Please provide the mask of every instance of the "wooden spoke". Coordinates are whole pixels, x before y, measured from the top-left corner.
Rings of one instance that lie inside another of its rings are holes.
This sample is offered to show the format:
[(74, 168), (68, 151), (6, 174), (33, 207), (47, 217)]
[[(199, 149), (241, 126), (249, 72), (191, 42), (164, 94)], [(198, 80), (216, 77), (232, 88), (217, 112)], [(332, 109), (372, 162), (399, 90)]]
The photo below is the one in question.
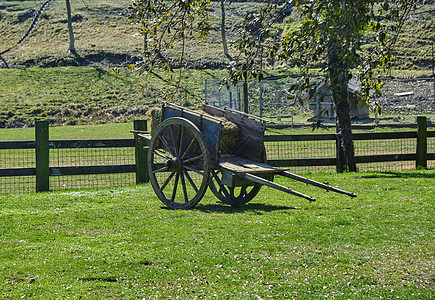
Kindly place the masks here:
[(183, 170), (185, 176), (188, 180), (191, 185), (195, 191), (196, 192), (198, 193), (199, 190), (198, 189), (191, 177), (186, 170)]
[(165, 181), (161, 187), (161, 191), (165, 190), (164, 189), (170, 181), (175, 174), (175, 172), (172, 172)]
[(163, 172), (164, 171), (168, 171), (169, 170), (167, 166), (165, 166), (161, 168), (156, 170), (153, 170), (153, 173)]
[(161, 153), (157, 150), (154, 150), (153, 153), (167, 160), (170, 160), (171, 158)]
[(174, 137), (173, 128), (176, 125), (171, 125), (173, 126), (169, 126), (169, 130), (172, 143), (174, 151), (175, 156), (179, 156), (178, 148), (177, 146), (177, 142)]
[(189, 197), (188, 199), (188, 194), (186, 188), (186, 184), (184, 174), (184, 172), (180, 172), (181, 181), (185, 203), (188, 203)]
[(174, 149), (173, 151), (170, 146), (164, 137), (160, 135), (159, 138), (166, 148), (169, 153), (171, 153), (171, 155), (175, 157), (177, 155), (174, 153)]
[(183, 145), (185, 133), (185, 127), (181, 126), (181, 128), (179, 132), (179, 145), (178, 152), (179, 156), (181, 154), (183, 149)]
[(196, 138), (192, 139), (192, 140), (186, 150), (181, 157), (182, 159), (186, 159), (185, 158), (190, 151), (192, 147), (196, 141)]
[(182, 162), (185, 164), (187, 164), (195, 161), (199, 159), (202, 159), (203, 157), (203, 155), (198, 155), (198, 156), (188, 159)]
[(171, 199), (172, 202), (176, 201), (175, 200), (178, 184), (179, 179), (180, 175), (177, 171), (174, 184), (173, 191)]
[(184, 168), (188, 170), (204, 176), (205, 173), (195, 169), (189, 166), (184, 165)]

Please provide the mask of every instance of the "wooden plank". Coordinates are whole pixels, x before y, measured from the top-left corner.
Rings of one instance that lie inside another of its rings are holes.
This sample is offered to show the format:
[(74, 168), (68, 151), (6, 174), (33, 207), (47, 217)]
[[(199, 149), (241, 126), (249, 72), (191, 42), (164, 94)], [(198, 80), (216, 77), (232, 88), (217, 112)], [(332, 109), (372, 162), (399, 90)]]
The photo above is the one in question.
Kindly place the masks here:
[(313, 134), (311, 135), (265, 135), (264, 137), (264, 141), (267, 142), (275, 142), (300, 141), (308, 141), (329, 140), (336, 140), (335, 134)]
[(408, 131), (406, 132), (389, 132), (367, 133), (356, 133), (352, 134), (353, 140), (374, 140), (395, 139), (400, 139), (417, 138), (417, 132)]
[(135, 139), (103, 139), (101, 140), (52, 140), (49, 144), (52, 149), (76, 148), (105, 148), (126, 147), (135, 147)]
[(335, 166), (336, 164), (336, 158), (310, 158), (306, 159), (291, 159), (271, 160), (267, 160), (267, 164), (268, 164), (275, 167), (291, 167), (312, 166)]
[(174, 117), (180, 117), (190, 121), (195, 124), (201, 132), (207, 145), (212, 163), (216, 163), (216, 151), (220, 136), (219, 131), (220, 133), (221, 124), (222, 120), (208, 116), (199, 112), (195, 112), (178, 106), (170, 105), (172, 106), (165, 106), (164, 111), (164, 120)]
[(0, 169), (0, 177), (8, 177), (27, 176), (32, 176), (36, 175), (36, 168), (3, 168), (5, 169)]
[(262, 173), (266, 173), (270, 174), (282, 172), (282, 170), (266, 164), (249, 160), (239, 157), (233, 157), (229, 158), (222, 158), (218, 166), (224, 169), (237, 173), (249, 173), (253, 174)]
[(294, 174), (284, 171), (279, 174), (281, 175), (291, 179), (295, 180), (321, 188), (325, 189), (328, 191), (332, 191), (350, 196), (351, 197), (357, 197), (357, 195), (353, 193), (349, 192), (333, 187), (328, 184), (323, 183), (312, 180), (308, 178), (304, 177)]
[(315, 201), (316, 199), (312, 197), (293, 190), (287, 187), (278, 184), (273, 182), (254, 175), (247, 173), (241, 173), (237, 175), (247, 180), (263, 185), (282, 191), (296, 196), (304, 198), (310, 201)]
[(355, 158), (357, 163), (367, 163), (382, 162), (403, 161), (415, 161), (416, 159), (416, 155), (417, 154), (414, 153), (410, 154), (384, 154), (376, 155), (356, 156)]
[[(264, 136), (264, 142), (275, 142), (298, 141), (308, 141), (331, 140), (336, 140), (335, 134), (312, 134), (308, 135), (268, 135)], [(356, 133), (352, 134), (353, 140), (366, 140), (389, 139), (394, 139), (417, 138), (417, 132), (381, 132), (379, 133)], [(435, 132), (433, 132), (433, 136), (435, 136)]]
[(413, 91), (409, 91), (407, 92), (395, 93), (394, 96), (401, 97), (409, 96), (414, 95), (414, 92)]
[(108, 165), (104, 166), (94, 166), (60, 167), (50, 167), (50, 176), (57, 176), (78, 175), (104, 174), (128, 173), (135, 173), (136, 169), (135, 165)]
[(239, 114), (228, 110), (224, 110), (205, 105), (202, 107), (207, 113), (217, 117), (224, 118), (233, 123), (239, 128), (239, 134), (237, 142), (238, 146), (234, 149), (232, 154), (236, 156), (245, 158), (253, 161), (260, 162), (262, 159), (262, 151), (264, 144), (264, 139), (265, 123), (249, 118), (249, 116), (245, 114)]
[(0, 141), (0, 149), (34, 149), (36, 146), (36, 142), (34, 141)]
[(152, 137), (151, 134), (138, 134), (136, 135), (139, 139), (143, 140), (146, 145), (149, 145)]

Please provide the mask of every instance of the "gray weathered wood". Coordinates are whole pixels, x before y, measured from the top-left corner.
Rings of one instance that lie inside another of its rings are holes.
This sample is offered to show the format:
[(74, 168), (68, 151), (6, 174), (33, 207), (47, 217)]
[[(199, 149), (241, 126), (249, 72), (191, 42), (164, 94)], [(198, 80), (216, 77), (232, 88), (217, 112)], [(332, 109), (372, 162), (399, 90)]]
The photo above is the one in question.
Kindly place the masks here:
[(243, 178), (259, 184), (263, 185), (282, 191), (296, 196), (301, 197), (310, 201), (315, 201), (316, 199), (312, 197), (293, 190), (289, 188), (270, 181), (254, 175), (247, 173), (238, 173), (237, 176), (239, 176)]
[(266, 126), (264, 122), (260, 122), (252, 117), (251, 119), (245, 114), (238, 114), (232, 111), (224, 110), (209, 106), (203, 105), (203, 110), (207, 113), (217, 117), (224, 118), (233, 123), (238, 127), (239, 131), (237, 145), (231, 154), (235, 156), (242, 157), (253, 161), (260, 162), (262, 159), (262, 150), (264, 146), (264, 134)]
[(352, 197), (356, 197), (357, 196), (353, 193), (349, 192), (333, 187), (328, 184), (318, 182), (305, 177), (300, 176), (289, 172), (284, 171), (279, 174), (281, 175), (291, 179), (306, 183), (307, 184), (311, 185), (331, 191), (347, 195)]

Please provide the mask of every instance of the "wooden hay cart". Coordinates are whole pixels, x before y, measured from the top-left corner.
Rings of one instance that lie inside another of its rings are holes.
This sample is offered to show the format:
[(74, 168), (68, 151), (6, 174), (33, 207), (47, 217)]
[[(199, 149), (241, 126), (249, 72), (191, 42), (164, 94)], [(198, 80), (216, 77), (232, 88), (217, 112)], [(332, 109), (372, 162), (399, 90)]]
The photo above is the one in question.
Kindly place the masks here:
[[(208, 187), (219, 200), (232, 206), (237, 206), (247, 203), (255, 197), (263, 185), (313, 201), (316, 199), (273, 182), (275, 176), (280, 175), (328, 190), (355, 197), (357, 195), (288, 172), (282, 169), (273, 167), (266, 164), (266, 156), (263, 138), (265, 129), (265, 122), (259, 118), (228, 109), (224, 110), (205, 105), (202, 112), (195, 111), (172, 104), (165, 103), (162, 105), (160, 122), (153, 132), (133, 131), (138, 137), (145, 140), (148, 148), (148, 159), (147, 166), (151, 185), (159, 199), (167, 206), (174, 209), (189, 209), (196, 205), (203, 197)], [(232, 133), (228, 136), (227, 124), (236, 125), (236, 134)]]

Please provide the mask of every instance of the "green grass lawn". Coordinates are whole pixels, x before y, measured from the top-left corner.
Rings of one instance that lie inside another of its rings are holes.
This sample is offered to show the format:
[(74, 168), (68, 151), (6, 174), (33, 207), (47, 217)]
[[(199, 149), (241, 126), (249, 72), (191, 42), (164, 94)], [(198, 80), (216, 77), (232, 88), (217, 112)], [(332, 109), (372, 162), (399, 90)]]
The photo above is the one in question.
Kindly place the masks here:
[(41, 299), (71, 298), (76, 299), (169, 299), (173, 298), (188, 299), (282, 299), (286, 298), (307, 299), (331, 298), (342, 299), (430, 299), (435, 297), (434, 242), (435, 170), (404, 172), (336, 174), (311, 174), (311, 178), (358, 193), (358, 197), (353, 199), (297, 183), (284, 180), (278, 182), (315, 197), (319, 200), (313, 203), (264, 187), (255, 199), (243, 207), (233, 208), (217, 203), (210, 191), (194, 209), (187, 211), (165, 209), (155, 195), (150, 185), (31, 194), (0, 196), (0, 293), (4, 299), (32, 298)]
[[(49, 136), (51, 140), (69, 140), (92, 139), (126, 139), (133, 138), (133, 134), (129, 131), (133, 130), (133, 122), (126, 123), (115, 123), (91, 125), (60, 126), (54, 126), (49, 128)], [(7, 128), (9, 129), (0, 128), (0, 141), (24, 141), (35, 140), (35, 128)]]

